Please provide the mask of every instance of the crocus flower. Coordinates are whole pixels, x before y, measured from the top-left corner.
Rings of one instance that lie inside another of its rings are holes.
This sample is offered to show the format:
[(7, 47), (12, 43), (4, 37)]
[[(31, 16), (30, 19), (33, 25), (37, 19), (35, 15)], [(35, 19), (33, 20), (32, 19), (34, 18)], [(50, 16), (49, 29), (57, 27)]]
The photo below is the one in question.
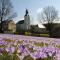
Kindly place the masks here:
[(14, 47), (8, 47), (7, 46), (6, 51), (10, 53), (14, 53), (15, 49)]
[(25, 48), (24, 45), (20, 45), (19, 48), (21, 52), (23, 52)]
[(0, 48), (0, 53), (4, 51), (4, 48)]

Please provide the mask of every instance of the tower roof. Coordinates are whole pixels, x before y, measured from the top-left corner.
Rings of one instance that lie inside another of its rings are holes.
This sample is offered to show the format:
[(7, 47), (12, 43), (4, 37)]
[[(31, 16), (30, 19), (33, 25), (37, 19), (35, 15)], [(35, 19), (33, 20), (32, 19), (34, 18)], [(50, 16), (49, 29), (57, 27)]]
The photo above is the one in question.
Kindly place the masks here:
[(28, 14), (28, 9), (26, 9), (25, 14), (26, 17)]

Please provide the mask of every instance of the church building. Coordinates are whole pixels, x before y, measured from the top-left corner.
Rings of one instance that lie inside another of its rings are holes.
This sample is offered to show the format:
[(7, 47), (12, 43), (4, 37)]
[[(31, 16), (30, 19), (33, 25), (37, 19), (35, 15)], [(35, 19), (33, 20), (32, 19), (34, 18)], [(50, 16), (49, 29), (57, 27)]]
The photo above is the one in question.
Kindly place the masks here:
[(17, 28), (16, 27), (17, 31), (20, 31), (18, 32), (22, 31), (26, 31), (30, 30), (30, 18), (27, 8), (24, 16), (24, 20), (21, 20), (17, 22), (16, 26)]

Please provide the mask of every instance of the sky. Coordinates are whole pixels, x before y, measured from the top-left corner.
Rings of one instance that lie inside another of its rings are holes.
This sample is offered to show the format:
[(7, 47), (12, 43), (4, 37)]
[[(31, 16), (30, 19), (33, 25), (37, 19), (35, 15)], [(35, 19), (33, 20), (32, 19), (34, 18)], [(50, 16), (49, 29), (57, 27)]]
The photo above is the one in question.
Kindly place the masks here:
[(30, 17), (32, 18), (32, 23), (34, 24), (39, 23), (38, 19), (37, 18), (38, 13), (40, 13), (42, 9), (43, 8), (47, 6), (54, 6), (59, 13), (60, 16), (60, 0), (12, 0), (12, 4), (14, 8), (14, 10), (17, 14), (17, 16), (14, 20), (16, 21), (14, 22), (17, 22), (23, 19), (24, 19), (25, 12), (26, 8), (28, 9)]

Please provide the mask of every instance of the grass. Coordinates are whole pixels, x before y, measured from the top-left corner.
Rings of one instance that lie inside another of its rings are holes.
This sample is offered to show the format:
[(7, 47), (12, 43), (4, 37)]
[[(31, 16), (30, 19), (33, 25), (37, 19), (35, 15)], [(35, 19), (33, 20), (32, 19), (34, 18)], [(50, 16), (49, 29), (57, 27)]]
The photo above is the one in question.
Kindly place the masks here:
[(47, 33), (48, 34), (44, 33), (38, 33), (40, 34), (37, 33), (25, 32), (25, 35), (30, 36), (40, 36), (45, 37), (49, 37), (49, 34)]
[(56, 47), (60, 49), (60, 45), (56, 45)]
[(24, 57), (24, 59), (22, 60), (34, 60), (31, 56), (27, 55), (29, 56)]
[(40, 34), (40, 36), (49, 37), (49, 34)]
[[(27, 55), (29, 56), (24, 57), (24, 59), (22, 60), (34, 60), (31, 56)], [(47, 57), (49, 58), (40, 59), (42, 58), (35, 59), (38, 60), (53, 60), (53, 58), (52, 57)]]
[(9, 53), (5, 51), (1, 54), (0, 55), (0, 60), (20, 60), (16, 54), (9, 54)]
[(24, 32), (26, 33), (24, 34), (29, 36), (33, 34), (29, 32)]
[(37, 46), (43, 47), (44, 45), (44, 43), (43, 42), (39, 42), (37, 43), (33, 43)]
[(18, 44), (23, 44), (23, 41), (18, 41)]

